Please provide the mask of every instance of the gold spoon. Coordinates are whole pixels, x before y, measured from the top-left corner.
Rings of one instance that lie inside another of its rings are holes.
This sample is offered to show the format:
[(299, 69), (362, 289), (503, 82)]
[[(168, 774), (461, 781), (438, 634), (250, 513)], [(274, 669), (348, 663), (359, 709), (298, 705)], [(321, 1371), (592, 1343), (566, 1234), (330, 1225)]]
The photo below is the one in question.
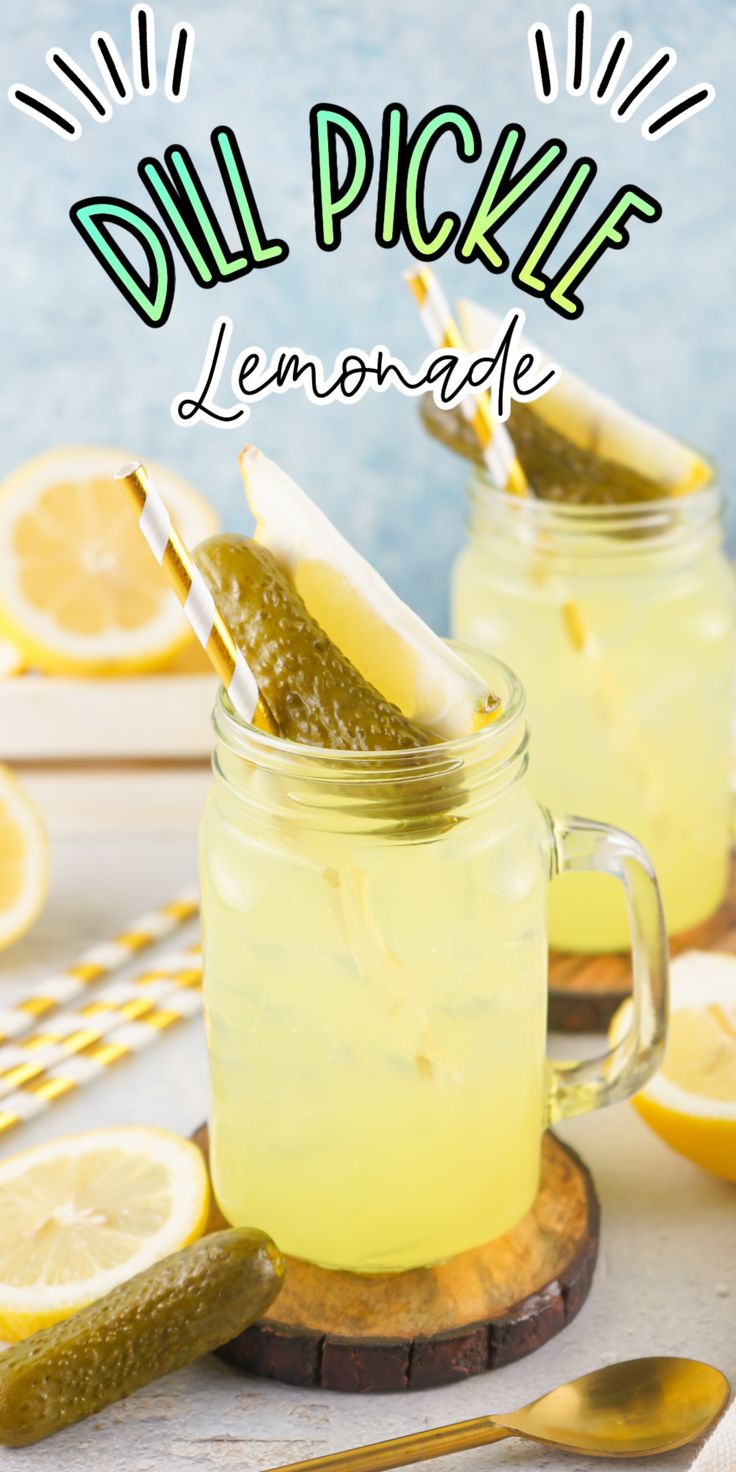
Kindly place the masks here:
[(604, 1367), (554, 1389), (528, 1405), (508, 1415), (482, 1417), (280, 1467), (273, 1472), (323, 1472), (340, 1467), (341, 1472), (379, 1472), (495, 1442), (516, 1435), (566, 1451), (604, 1457), (643, 1457), (672, 1450), (697, 1438), (716, 1420), (731, 1394), (729, 1382), (719, 1370), (696, 1360), (664, 1356), (635, 1359)]

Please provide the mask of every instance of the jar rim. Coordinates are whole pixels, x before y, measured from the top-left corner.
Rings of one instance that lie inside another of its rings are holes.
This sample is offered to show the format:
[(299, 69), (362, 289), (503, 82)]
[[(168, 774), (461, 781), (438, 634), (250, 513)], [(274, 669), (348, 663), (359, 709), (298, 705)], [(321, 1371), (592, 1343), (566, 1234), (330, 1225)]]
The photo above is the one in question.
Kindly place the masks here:
[(292, 764), (297, 765), (302, 778), (311, 764), (317, 779), (328, 780), (331, 769), (339, 770), (340, 782), (366, 777), (373, 783), (399, 775), (405, 779), (411, 778), (414, 769), (420, 769), (423, 777), (431, 774), (433, 768), (446, 770), (448, 765), (497, 758), (496, 766), (500, 767), (517, 758), (518, 752), (509, 757), (509, 738), (516, 727), (522, 726), (519, 753), (526, 743), (525, 713), (527, 696), (520, 679), (505, 662), (474, 647), (446, 639), (448, 646), (475, 666), (482, 665), (481, 673), (492, 672), (488, 687), (501, 694), (502, 710), (492, 722), (464, 735), (433, 742), (429, 745), (398, 750), (346, 750), (301, 743), (264, 731), (236, 713), (223, 686), (219, 688), (213, 713), (213, 720), (216, 736), (225, 742), (230, 751), (260, 765), (276, 766), (283, 772)]
[(689, 491), (670, 493), (648, 500), (619, 503), (576, 503), (529, 495), (522, 496), (498, 485), (485, 465), (475, 464), (470, 481), (471, 494), (476, 487), (498, 507), (518, 514), (520, 507), (531, 518), (554, 518), (573, 527), (584, 524), (600, 527), (607, 523), (624, 529), (628, 523), (643, 530), (667, 524), (675, 511), (693, 512), (693, 519), (708, 519), (710, 514), (719, 515), (723, 505), (722, 489), (713, 467), (713, 476), (705, 483)]
[(702, 539), (722, 530), (725, 505), (720, 483), (715, 479), (693, 490), (640, 502), (605, 504), (579, 504), (527, 495), (522, 496), (498, 487), (484, 466), (475, 466), (468, 488), (470, 532), (482, 538), (510, 533), (524, 541), (535, 537), (537, 552), (544, 552), (543, 538), (556, 539), (559, 547), (578, 548), (588, 556), (607, 559), (610, 555), (632, 557), (643, 552), (679, 552), (692, 548), (692, 538)]

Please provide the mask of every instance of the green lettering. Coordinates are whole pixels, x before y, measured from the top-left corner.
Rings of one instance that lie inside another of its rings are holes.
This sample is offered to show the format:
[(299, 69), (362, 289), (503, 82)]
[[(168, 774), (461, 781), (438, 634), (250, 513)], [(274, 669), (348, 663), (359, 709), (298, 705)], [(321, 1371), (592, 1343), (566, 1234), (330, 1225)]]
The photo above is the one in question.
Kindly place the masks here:
[[(174, 294), (175, 272), (171, 250), (160, 228), (144, 211), (122, 200), (111, 197), (97, 197), (83, 200), (72, 206), (69, 213), (72, 222), (107, 274), (143, 321), (154, 327), (161, 327), (168, 319)], [(114, 222), (130, 233), (144, 249), (149, 276), (148, 281), (137, 271), (107, 227)]]
[(661, 217), (661, 206), (653, 197), (630, 186), (624, 186), (618, 193), (584, 238), (574, 256), (569, 257), (553, 282), (548, 298), (549, 304), (562, 315), (572, 319), (583, 312), (583, 302), (570, 292), (571, 285), (587, 275), (607, 248), (620, 249), (627, 245), (630, 237), (624, 225), (630, 216), (636, 215), (648, 223), (656, 222)]
[[(311, 159), (316, 237), (319, 248), (326, 251), (338, 249), (341, 239), (342, 220), (357, 209), (368, 189), (373, 169), (373, 152), (366, 129), (357, 117), (346, 109), (317, 105), (310, 110)], [(343, 181), (339, 179), (337, 152), (337, 136), (342, 139), (347, 155), (347, 168)]]
[(502, 131), (456, 248), (456, 255), (463, 263), (481, 259), (486, 268), (498, 273), (505, 270), (509, 263), (508, 257), (492, 238), (497, 227), (517, 210), (526, 198), (536, 190), (564, 156), (567, 148), (560, 140), (554, 140), (539, 149), (525, 168), (514, 175), (513, 171), (525, 140), (525, 131), (519, 125), (509, 125)]

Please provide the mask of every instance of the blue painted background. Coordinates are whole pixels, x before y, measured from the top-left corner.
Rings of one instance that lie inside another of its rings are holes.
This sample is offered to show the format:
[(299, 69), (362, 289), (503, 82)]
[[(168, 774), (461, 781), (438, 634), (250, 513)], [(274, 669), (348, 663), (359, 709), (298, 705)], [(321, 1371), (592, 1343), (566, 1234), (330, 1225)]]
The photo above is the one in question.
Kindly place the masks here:
[[(381, 111), (388, 101), (405, 101), (413, 120), (442, 103), (461, 103), (477, 117), (488, 153), (503, 123), (520, 121), (534, 146), (556, 133), (568, 143), (571, 157), (588, 152), (601, 164), (594, 194), (582, 208), (586, 223), (623, 182), (640, 183), (660, 199), (665, 214), (657, 227), (634, 227), (631, 246), (599, 263), (584, 289), (585, 314), (570, 324), (477, 266), (439, 262), (447, 292), (475, 296), (502, 312), (515, 302), (526, 308), (530, 333), (566, 363), (627, 403), (715, 456), (730, 489), (736, 455), (732, 402), (736, 259), (731, 150), (735, 117), (731, 81), (736, 45), (736, 9), (728, 0), (592, 0), (594, 63), (613, 28), (631, 29), (637, 66), (665, 42), (678, 48), (678, 71), (663, 83), (662, 100), (694, 82), (713, 81), (719, 94), (714, 107), (654, 145), (641, 140), (638, 119), (616, 127), (605, 110), (565, 96), (548, 109), (534, 100), (527, 58), (526, 27), (544, 17), (562, 42), (568, 6), (555, 0), (232, 0), (155, 0), (160, 54), (174, 20), (191, 19), (198, 33), (189, 95), (183, 106), (138, 97), (102, 127), (89, 120), (79, 143), (67, 144), (3, 104), (1, 268), (4, 382), (0, 402), (0, 472), (59, 442), (106, 442), (174, 464), (213, 499), (229, 523), (245, 525), (235, 455), (245, 437), (283, 461), (408, 599), (441, 630), (446, 626), (446, 571), (463, 535), (463, 465), (424, 437), (413, 403), (397, 395), (367, 396), (358, 406), (315, 408), (297, 392), (256, 406), (248, 429), (177, 428), (168, 416), (170, 399), (196, 382), (212, 320), (221, 311), (233, 316), (238, 346), (296, 344), (330, 361), (341, 347), (384, 341), (411, 365), (421, 361), (427, 346), (400, 273), (409, 262), (403, 249), (381, 252), (371, 236), (374, 192), (346, 226), (343, 247), (328, 257), (313, 242), (307, 120), (311, 104), (329, 100), (355, 109), (377, 139)], [(238, 135), (267, 229), (290, 241), (287, 263), (205, 293), (181, 269), (171, 319), (161, 332), (137, 321), (70, 226), (68, 206), (84, 195), (110, 191), (146, 205), (134, 167), (144, 153), (160, 154), (170, 141), (186, 144), (207, 181), (216, 178), (207, 138), (218, 123), (229, 123)], [(69, 101), (43, 64), (46, 48), (58, 43), (89, 66), (88, 37), (99, 26), (110, 30), (128, 57), (128, 0), (28, 0), (3, 7), (2, 88), (21, 80)], [(461, 166), (447, 140), (430, 167), (430, 204), (468, 209), (484, 165)], [(533, 201), (502, 232), (508, 250), (527, 238), (540, 207)]]

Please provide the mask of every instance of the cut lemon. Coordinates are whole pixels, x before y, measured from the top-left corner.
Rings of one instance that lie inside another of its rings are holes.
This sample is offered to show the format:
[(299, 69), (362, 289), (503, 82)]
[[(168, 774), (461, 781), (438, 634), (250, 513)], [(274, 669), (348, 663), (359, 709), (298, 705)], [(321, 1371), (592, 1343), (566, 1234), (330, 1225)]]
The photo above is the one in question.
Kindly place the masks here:
[(9, 768), (0, 764), (0, 950), (20, 937), (31, 925), (40, 911), (46, 898), (48, 879), (48, 845), (43, 822), (35, 806)]
[[(736, 956), (718, 953), (692, 951), (679, 956), (671, 965), (671, 1016), (664, 1062), (660, 1070), (632, 1101), (642, 1117), (668, 1145), (697, 1164), (726, 1179), (736, 1181)], [(611, 1040), (616, 1043), (629, 1028), (631, 1003), (627, 1001), (617, 1012), (611, 1024)]]
[(208, 1175), (201, 1152), (194, 1144), (166, 1131), (142, 1126), (104, 1129), (46, 1143), (0, 1162), (0, 1337), (13, 1342), (64, 1318), (132, 1276), (203, 1235), (207, 1222), (210, 1202)]
[(256, 540), (267, 546), (294, 584), (312, 616), (369, 683), (413, 721), (445, 738), (460, 737), (486, 723), (498, 713), (500, 703), (470, 666), (451, 650), (393, 591), (369, 563), (358, 554), (322, 512), (284, 471), (254, 447), (246, 447), (239, 459), (248, 501), (256, 521)]
[[(107, 448), (60, 448), (24, 464), (0, 485), (0, 636), (16, 644), (27, 664), (46, 671), (89, 674), (158, 669), (190, 639), (187, 623), (163, 575), (157, 573), (150, 554), (114, 473), (126, 459), (126, 451)], [(185, 541), (191, 545), (217, 530), (217, 514), (191, 486), (162, 466), (150, 463), (150, 473)]]

